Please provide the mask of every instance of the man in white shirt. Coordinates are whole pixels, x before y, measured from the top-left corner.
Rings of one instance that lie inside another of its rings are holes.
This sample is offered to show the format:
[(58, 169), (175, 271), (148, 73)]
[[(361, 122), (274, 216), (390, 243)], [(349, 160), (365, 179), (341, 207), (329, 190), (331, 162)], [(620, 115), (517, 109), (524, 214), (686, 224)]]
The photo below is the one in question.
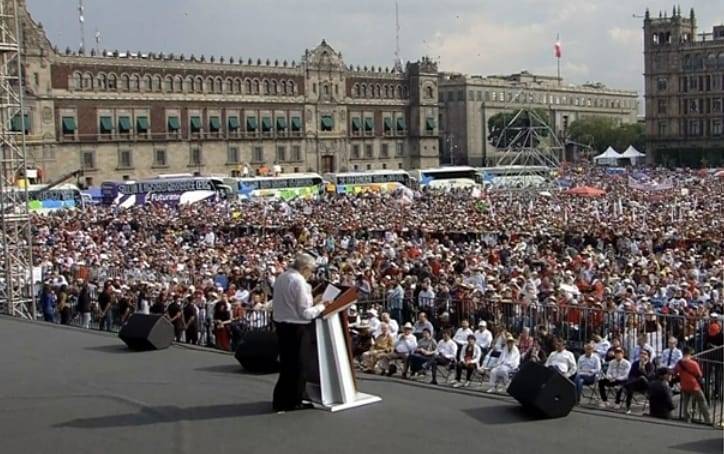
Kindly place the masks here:
[(490, 386), (487, 393), (497, 392), (499, 383), (501, 383), (505, 386), (509, 379), (510, 373), (518, 368), (520, 364), (520, 352), (515, 344), (515, 340), (510, 334), (506, 339), (506, 345), (502, 350), (496, 366), (490, 371)]
[(665, 368), (669, 370), (673, 370), (681, 359), (683, 355), (681, 350), (677, 348), (678, 340), (673, 336), (668, 339), (668, 348), (664, 349), (659, 359), (659, 367)]
[(422, 289), (418, 295), (418, 305), (421, 310), (426, 311), (434, 315), (435, 311), (434, 312), (435, 297), (436, 295), (430, 284), (427, 282), (423, 282)]
[(459, 349), (466, 345), (468, 341), (468, 337), (474, 334), (472, 330), (470, 329), (468, 320), (463, 320), (461, 323), (461, 327), (458, 329), (453, 337), (453, 339), (458, 346), (458, 350)]
[(611, 346), (610, 340), (609, 342), (607, 338), (603, 338), (597, 334), (593, 336), (594, 348), (595, 352), (599, 357), (603, 361), (605, 361), (607, 353)]
[(280, 412), (310, 407), (302, 403), (305, 381), (303, 371), (301, 348), (303, 335), (312, 320), (321, 314), (325, 308), (324, 304), (314, 304), (311, 287), (307, 280), (313, 276), (315, 259), (307, 254), (299, 254), (285, 272), (276, 279), (274, 287), (273, 310), (273, 315), (279, 346), (280, 370), (279, 378), (274, 390), (273, 407), (275, 411)]
[(437, 377), (437, 367), (441, 365), (443, 366), (450, 367), (454, 365), (457, 354), (458, 346), (452, 339), (448, 330), (443, 331), (443, 339), (438, 343), (436, 352), (429, 364), (432, 369), (432, 379), (431, 384), (437, 384), (436, 375)]
[(378, 311), (373, 308), (367, 311), (368, 317), (367, 321), (369, 325), (369, 329), (372, 334), (374, 340), (381, 334), (381, 323), (379, 317)]
[[(623, 349), (619, 347), (614, 350), (614, 359), (609, 362), (605, 377), (599, 381), (599, 391), (602, 401), (600, 405), (602, 407), (608, 407), (606, 387), (623, 386), (627, 381), (631, 367), (631, 363), (624, 358), (624, 353)], [(619, 392), (616, 396), (620, 396)]]
[(483, 356), (487, 353), (492, 343), (492, 333), (487, 329), (487, 325), (486, 321), (481, 320), (478, 324), (478, 330), (475, 331), (474, 334), (476, 338), (476, 342), (481, 349)]
[(577, 390), (577, 398), (580, 402), (580, 399), (584, 385), (591, 385), (595, 383), (598, 375), (601, 371), (601, 359), (594, 351), (594, 345), (589, 343), (584, 346), (584, 354), (579, 357), (578, 362), (578, 371), (575, 377), (575, 382)]
[(545, 366), (556, 370), (567, 378), (573, 377), (578, 369), (574, 355), (566, 349), (565, 342), (559, 338), (555, 342), (556, 350), (549, 355), (546, 361)]
[(385, 375), (390, 376), (394, 374), (394, 371), (390, 364), (393, 360), (403, 360), (404, 366), (403, 371), (403, 375), (407, 373), (408, 358), (417, 348), (417, 339), (412, 332), (412, 323), (408, 322), (403, 327), (403, 333), (398, 336), (394, 345), (393, 352), (384, 355), (380, 358), (379, 365)]
[(390, 335), (394, 338), (398, 337), (399, 331), (399, 325), (397, 321), (391, 318), (389, 312), (383, 312), (380, 317), (381, 322), (388, 323), (388, 328)]

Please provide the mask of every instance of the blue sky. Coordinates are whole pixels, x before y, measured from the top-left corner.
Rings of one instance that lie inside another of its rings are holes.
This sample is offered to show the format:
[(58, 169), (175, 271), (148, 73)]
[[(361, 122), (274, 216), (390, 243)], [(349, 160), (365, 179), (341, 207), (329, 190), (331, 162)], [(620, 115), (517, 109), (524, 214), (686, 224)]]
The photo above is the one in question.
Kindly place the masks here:
[[(572, 82), (600, 81), (611, 87), (643, 91), (642, 20), (632, 16), (643, 15), (647, 5), (655, 16), (662, 9), (671, 15), (672, 3), (663, 1), (618, 0), (399, 0), (401, 53), (404, 60), (414, 60), (425, 54), (439, 59), (442, 70), (488, 75), (510, 73), (525, 69), (535, 73), (555, 74), (556, 68), (552, 47), (559, 32), (563, 46), (562, 76)], [(342, 54), (347, 64), (372, 65), (392, 65), (394, 50), (394, 0), (255, 0), (85, 0), (86, 41), (93, 44), (96, 29), (101, 30), (102, 47), (111, 50), (149, 51), (250, 58), (299, 60), (305, 49), (313, 47), (324, 38)], [(78, 0), (26, 0), (33, 18), (42, 22), (51, 41), (60, 48), (79, 47)], [(720, 0), (695, 0), (680, 5), (686, 15), (690, 8), (695, 7), (700, 28), (710, 32), (713, 25), (724, 23), (724, 8)]]

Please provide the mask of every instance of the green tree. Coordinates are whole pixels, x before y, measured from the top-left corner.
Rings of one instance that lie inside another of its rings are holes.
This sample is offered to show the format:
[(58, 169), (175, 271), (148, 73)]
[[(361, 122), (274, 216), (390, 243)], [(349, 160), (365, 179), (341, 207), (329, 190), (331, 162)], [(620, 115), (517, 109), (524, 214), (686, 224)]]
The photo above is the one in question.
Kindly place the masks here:
[[(492, 116), (488, 120), (488, 129), (489, 133), (488, 138), (489, 143), (500, 148), (507, 148), (512, 145), (520, 147), (525, 146), (536, 146), (537, 142), (533, 143), (523, 144), (522, 139), (516, 140), (521, 130), (530, 127), (536, 128), (536, 132), (538, 136), (547, 137), (548, 133), (547, 125), (549, 117), (546, 111), (539, 109), (535, 109), (532, 115), (529, 111), (515, 112), (501, 112)], [(512, 144), (513, 140), (517, 143)]]
[(618, 124), (616, 120), (605, 117), (587, 117), (576, 121), (571, 124), (568, 130), (569, 139), (582, 144), (589, 144), (596, 150), (602, 152), (610, 146), (622, 153), (631, 144), (640, 151), (644, 151), (645, 144), (646, 140), (644, 126), (639, 123)]

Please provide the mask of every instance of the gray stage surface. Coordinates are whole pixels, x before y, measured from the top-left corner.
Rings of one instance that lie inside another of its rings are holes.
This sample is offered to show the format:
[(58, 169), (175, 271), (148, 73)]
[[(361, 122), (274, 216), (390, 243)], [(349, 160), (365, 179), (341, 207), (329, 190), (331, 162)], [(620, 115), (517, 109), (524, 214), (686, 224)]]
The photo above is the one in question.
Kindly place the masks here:
[(51, 454), (271, 453), (294, 452), (323, 453), (451, 453), (474, 452), (497, 453), (605, 453), (722, 452), (721, 432), (706, 428), (633, 419), (607, 413), (576, 411), (566, 418), (555, 420), (530, 420), (510, 398), (497, 398), (380, 378), (360, 379), (361, 390), (382, 396), (384, 402), (335, 414), (314, 410), (277, 414), (271, 412), (270, 399), (276, 376), (245, 375), (231, 355), (176, 347), (161, 352), (129, 353), (117, 337), (0, 317), (0, 449), (3, 454)]

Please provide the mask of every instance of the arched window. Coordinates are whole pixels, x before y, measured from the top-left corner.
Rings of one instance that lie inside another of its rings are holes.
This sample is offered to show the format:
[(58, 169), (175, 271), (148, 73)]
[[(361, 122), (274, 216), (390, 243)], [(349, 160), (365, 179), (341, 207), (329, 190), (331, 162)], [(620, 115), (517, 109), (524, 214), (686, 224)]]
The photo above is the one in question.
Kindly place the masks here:
[(148, 92), (152, 91), (153, 89), (152, 77), (149, 75), (144, 75), (143, 79), (142, 90)]
[(426, 94), (427, 98), (431, 98), (430, 99), (434, 97), (434, 90), (432, 86), (428, 86), (427, 88), (426, 86)]
[(182, 76), (178, 75), (174, 77), (174, 82), (173, 91), (176, 92), (183, 92), (183, 80)]
[(222, 93), (223, 91), (223, 80), (219, 77), (217, 77), (214, 82), (215, 83), (214, 88), (214, 92), (218, 94)]
[(81, 90), (82, 88), (82, 77), (80, 73), (76, 71), (73, 75), (72, 80), (72, 88), (76, 90)]
[(204, 90), (204, 85), (203, 78), (199, 76), (195, 78), (195, 82), (194, 91), (196, 93), (202, 93)]
[(243, 93), (242, 92), (242, 83), (241, 79), (234, 79), (234, 93), (239, 94)]
[(375, 86), (375, 97), (380, 98), (381, 96), (381, 87), (379, 84)]
[(245, 94), (251, 94), (252, 92), (252, 82), (250, 79), (246, 79), (245, 82)]
[(297, 93), (297, 87), (294, 81), (288, 81), (288, 91), (290, 95), (296, 95)]
[(271, 86), (271, 91), (272, 95), (277, 95), (278, 93), (278, 88), (277, 81), (273, 80)]
[(120, 89), (123, 91), (129, 91), (130, 89), (130, 79), (129, 75), (125, 74), (122, 74), (121, 77), (120, 85)]
[(361, 87), (361, 97), (366, 98), (367, 96), (367, 88), (366, 84), (362, 84)]
[(117, 81), (117, 76), (113, 73), (109, 73), (107, 79), (107, 86), (108, 90), (117, 90), (118, 86)]
[(399, 85), (397, 85), (396, 90), (397, 93), (396, 94), (397, 98), (401, 99), (403, 98), (403, 94), (402, 87)]
[(385, 98), (389, 98), (389, 86), (387, 85), (385, 85), (384, 90), (385, 96), (384, 94)]
[(107, 89), (107, 78), (105, 74), (101, 73), (97, 75), (96, 80), (96, 88), (99, 90), (103, 91)]
[(253, 85), (253, 94), (258, 95), (260, 90), (260, 83), (258, 80), (254, 80)]
[(281, 81), (280, 84), (280, 88), (282, 96), (287, 94), (287, 85), (286, 81)]
[(160, 75), (155, 75), (153, 79), (153, 91), (156, 92), (161, 92), (162, 90), (162, 79)]
[(234, 90), (233, 83), (232, 79), (226, 79), (224, 83), (224, 92), (229, 93), (233, 93)]
[(352, 88), (351, 93), (352, 97), (358, 97), (360, 89), (359, 84), (354, 84)]
[(173, 78), (169, 75), (164, 78), (164, 83), (163, 90), (164, 92), (169, 93), (173, 92)]
[(136, 74), (135, 74), (131, 76), (130, 81), (130, 90), (133, 91), (138, 91), (140, 87), (140, 76)]
[(329, 86), (328, 84), (324, 84), (323, 87), (323, 93), (325, 96), (329, 96)]
[(264, 80), (263, 83), (263, 94), (265, 95), (269, 95), (270, 91), (270, 85), (268, 80)]
[(93, 88), (93, 78), (91, 74), (89, 73), (84, 73), (82, 77), (82, 89), (85, 90), (92, 90)]

